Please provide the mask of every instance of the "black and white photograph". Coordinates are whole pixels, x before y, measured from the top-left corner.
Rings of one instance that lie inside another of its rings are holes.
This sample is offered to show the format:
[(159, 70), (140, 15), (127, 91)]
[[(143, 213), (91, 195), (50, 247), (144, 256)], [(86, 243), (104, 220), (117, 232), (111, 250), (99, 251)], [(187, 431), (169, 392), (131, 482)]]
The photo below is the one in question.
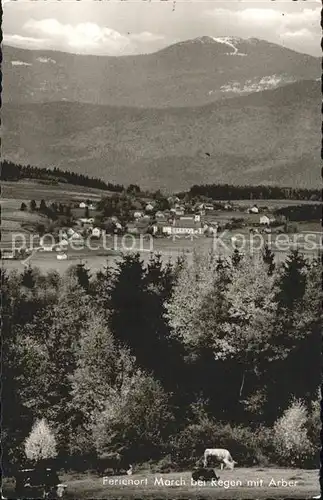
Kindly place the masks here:
[(1, 185), (2, 404), (2, 499), (212, 500), (323, 499), (323, 467), (320, 475), (322, 354), (322, 177), (321, 5), (320, 1), (114, 0), (2, 0)]

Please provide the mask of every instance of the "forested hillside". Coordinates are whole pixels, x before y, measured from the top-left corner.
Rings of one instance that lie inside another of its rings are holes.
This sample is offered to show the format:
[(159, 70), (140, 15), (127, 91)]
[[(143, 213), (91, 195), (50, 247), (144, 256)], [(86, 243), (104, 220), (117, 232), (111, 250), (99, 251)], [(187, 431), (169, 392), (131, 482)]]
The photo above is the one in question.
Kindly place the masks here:
[[(118, 452), (133, 464), (164, 458), (170, 467), (191, 467), (210, 441), (229, 448), (238, 461), (242, 456), (244, 464), (279, 464), (316, 466), (320, 427), (318, 389), (321, 377), (319, 344), (321, 340), (321, 270), (319, 261), (306, 262), (296, 251), (292, 252), (284, 265), (275, 265), (271, 251), (266, 248), (260, 260), (242, 256), (235, 252), (229, 261), (196, 254), (192, 266), (181, 258), (176, 264), (162, 265), (160, 258), (154, 255), (145, 268), (137, 255), (124, 256), (115, 270), (109, 268), (92, 275), (83, 264), (72, 266), (64, 277), (53, 271), (42, 275), (37, 269), (27, 268), (23, 273), (3, 271), (3, 467), (8, 470), (17, 461), (23, 462), (23, 443), (36, 419), (46, 418), (53, 430), (58, 445), (58, 460), (72, 468), (97, 468), (104, 453)], [(295, 439), (295, 429), (302, 434), (302, 443)]]

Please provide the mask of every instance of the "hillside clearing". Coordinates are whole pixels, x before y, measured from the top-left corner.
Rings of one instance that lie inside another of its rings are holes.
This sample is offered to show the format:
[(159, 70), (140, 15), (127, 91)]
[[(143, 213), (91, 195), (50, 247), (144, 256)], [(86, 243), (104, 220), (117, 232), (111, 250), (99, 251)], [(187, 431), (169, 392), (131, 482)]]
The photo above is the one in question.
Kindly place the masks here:
[(33, 199), (37, 202), (44, 198), (46, 202), (57, 202), (68, 203), (72, 201), (84, 200), (88, 198), (97, 201), (103, 196), (107, 196), (112, 195), (110, 191), (103, 190), (92, 188), (88, 188), (84, 186), (76, 186), (71, 184), (59, 183), (56, 185), (49, 186), (35, 181), (17, 181), (19, 182), (1, 181), (2, 197), (1, 204), (8, 199), (17, 201), (18, 200), (27, 202)]

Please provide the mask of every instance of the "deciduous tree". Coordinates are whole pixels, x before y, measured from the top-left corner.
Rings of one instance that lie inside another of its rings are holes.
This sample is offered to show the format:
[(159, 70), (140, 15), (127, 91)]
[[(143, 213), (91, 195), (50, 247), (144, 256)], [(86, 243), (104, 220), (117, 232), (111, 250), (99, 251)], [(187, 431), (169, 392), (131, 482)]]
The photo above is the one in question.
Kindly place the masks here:
[(56, 440), (54, 435), (47, 423), (45, 419), (41, 419), (36, 422), (33, 427), (30, 434), (25, 442), (25, 452), (28, 459), (34, 462), (38, 462), (46, 459), (53, 458), (57, 455), (56, 444)]

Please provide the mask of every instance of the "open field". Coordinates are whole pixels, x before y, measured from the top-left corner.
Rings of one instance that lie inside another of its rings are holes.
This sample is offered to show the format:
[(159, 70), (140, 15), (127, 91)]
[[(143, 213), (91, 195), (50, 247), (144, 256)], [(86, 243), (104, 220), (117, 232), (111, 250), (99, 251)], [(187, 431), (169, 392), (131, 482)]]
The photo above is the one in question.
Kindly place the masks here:
[[(68, 260), (57, 260), (57, 254), (54, 250), (49, 252), (39, 251), (35, 252), (28, 260), (28, 264), (38, 268), (44, 272), (55, 269), (63, 274), (72, 264), (84, 263), (89, 267), (92, 273), (97, 272), (107, 265), (114, 267), (120, 258), (122, 251), (118, 250), (118, 244), (114, 248), (112, 244), (110, 249), (100, 249), (92, 251), (88, 249), (76, 250), (67, 250)], [(169, 261), (174, 261), (180, 256), (185, 255), (188, 261), (191, 262), (193, 257), (193, 251), (204, 252), (209, 252), (212, 248), (212, 239), (208, 238), (201, 238), (198, 243), (189, 241), (181, 242), (181, 243), (162, 240), (158, 240), (154, 246), (153, 251), (161, 254), (162, 259), (165, 263)], [(138, 246), (132, 250), (124, 251), (122, 253), (133, 252), (139, 252), (144, 263), (147, 263), (152, 253), (147, 245), (143, 247), (147, 249), (140, 249), (140, 244), (138, 241)], [(23, 262), (19, 260), (4, 260), (2, 266), (7, 269), (16, 269), (21, 271), (25, 268)], [(275, 262), (281, 262), (285, 260), (288, 250), (280, 251), (275, 250)], [(318, 256), (318, 249), (315, 251), (303, 251), (305, 257), (311, 259)], [(221, 249), (216, 254), (224, 256), (232, 253), (232, 246), (228, 251)], [(8, 242), (4, 248), (9, 250), (11, 248)], [(301, 245), (297, 246), (302, 249)]]
[[(145, 263), (149, 258), (151, 251), (161, 253), (163, 261), (174, 260), (179, 256), (185, 254), (190, 261), (193, 251), (202, 252), (207, 252), (213, 249), (217, 253), (223, 255), (231, 254), (233, 249), (232, 237), (243, 238), (243, 247), (237, 246), (243, 251), (247, 252), (259, 250), (258, 234), (254, 239), (255, 243), (251, 243), (250, 231), (247, 226), (237, 230), (224, 231), (219, 244), (213, 238), (184, 236), (157, 238), (152, 239), (149, 235), (144, 236), (141, 243), (140, 238), (127, 235), (124, 240), (120, 235), (116, 240), (113, 236), (108, 237), (104, 245), (99, 241), (92, 242), (95, 249), (84, 248), (80, 249), (67, 249), (68, 260), (58, 261), (56, 252), (37, 252), (30, 257), (29, 263), (43, 270), (57, 269), (62, 273), (72, 264), (84, 261), (94, 272), (104, 267), (108, 261), (110, 265), (115, 265), (119, 251), (139, 251)], [(32, 198), (38, 201), (44, 197), (46, 201), (69, 202), (87, 198), (98, 199), (110, 192), (65, 184), (50, 186), (33, 181), (3, 182), (3, 196), (0, 203), (2, 212), (2, 231), (1, 248), (8, 251), (12, 250), (13, 233), (20, 233), (26, 240), (27, 248), (34, 248), (38, 246), (39, 238), (25, 230), (33, 231), (36, 223), (45, 223), (48, 218), (38, 213), (25, 212), (18, 210), (23, 200), (27, 205)], [(295, 236), (297, 241), (296, 245), (307, 257), (312, 258), (318, 255), (321, 230), (321, 223), (308, 221), (297, 223), (299, 233), (295, 235), (279, 235), (287, 241), (285, 248), (277, 247), (276, 242), (277, 234), (261, 235), (275, 253), (277, 261), (284, 260), (289, 250), (295, 247)], [(216, 211), (210, 219), (226, 222), (233, 218), (244, 218), (246, 223), (251, 225), (259, 220), (259, 214), (248, 214), (242, 207), (240, 211)], [(312, 203), (293, 200), (253, 200), (260, 206), (266, 204), (280, 206), (304, 203)], [(6, 260), (3, 265), (9, 269), (23, 269), (23, 262), (16, 260)], [(305, 236), (309, 233), (314, 244), (309, 248), (304, 247)], [(84, 215), (84, 209), (75, 208), (74, 216), (79, 217)], [(236, 200), (237, 204), (249, 206), (250, 200)], [(91, 211), (92, 216), (98, 212)]]
[(92, 200), (98, 200), (103, 196), (110, 196), (112, 192), (83, 186), (78, 186), (70, 184), (60, 183), (56, 185), (50, 185), (31, 180), (29, 181), (25, 180), (16, 182), (1, 181), (2, 195), (2, 199), (11, 199), (17, 201), (28, 203), (32, 199), (39, 202), (42, 198), (47, 202), (59, 202), (66, 203), (74, 201), (83, 200), (88, 198)]
[[(81, 262), (85, 263), (94, 273), (108, 264), (113, 267), (123, 253), (132, 252), (139, 252), (143, 261), (147, 264), (152, 252), (160, 254), (164, 262), (174, 261), (180, 256), (186, 256), (189, 262), (193, 259), (193, 252), (204, 253), (214, 251), (216, 255), (226, 256), (231, 255), (234, 248), (233, 238), (237, 238), (236, 242), (237, 246), (242, 252), (257, 255), (263, 249), (263, 245), (266, 241), (275, 254), (276, 263), (284, 260), (291, 249), (298, 248), (306, 258), (312, 259), (319, 256), (321, 232), (302, 233), (286, 235), (250, 235), (247, 229), (242, 230), (227, 231), (217, 239), (209, 238), (202, 236), (198, 237), (154, 238), (149, 235), (136, 236), (130, 235), (107, 235), (104, 239), (76, 242), (71, 246), (66, 247), (67, 260), (57, 260), (57, 251), (43, 251), (35, 250), (28, 259), (28, 264), (39, 268), (44, 271), (55, 269), (63, 273), (72, 265)], [(15, 246), (17, 250), (24, 243), (22, 238), (25, 238), (26, 247), (33, 250), (39, 246), (39, 239), (29, 233), (25, 232), (15, 240)], [(11, 238), (15, 231), (3, 230), (1, 248), (5, 250), (13, 250)], [(21, 260), (5, 260), (2, 265), (8, 269), (17, 269), (22, 270), (25, 266)], [(309, 244), (305, 241), (308, 237), (312, 238)], [(281, 236), (284, 240), (282, 245)], [(44, 243), (50, 244), (50, 241)]]
[[(62, 482), (67, 485), (67, 491), (66, 498), (71, 499), (90, 499), (88, 498), (133, 500), (144, 499), (231, 499), (307, 499), (319, 493), (318, 470), (283, 469), (273, 468), (241, 468), (234, 471), (219, 471), (220, 482), (194, 484), (191, 480), (191, 472), (160, 474), (154, 474), (141, 472), (132, 476), (110, 476), (111, 484), (103, 484), (103, 477), (92, 474), (77, 475), (65, 474), (59, 475)], [(13, 481), (5, 481), (4, 488), (4, 495), (12, 497)], [(122, 479), (125, 484), (118, 484)], [(136, 480), (136, 484), (132, 483)]]

